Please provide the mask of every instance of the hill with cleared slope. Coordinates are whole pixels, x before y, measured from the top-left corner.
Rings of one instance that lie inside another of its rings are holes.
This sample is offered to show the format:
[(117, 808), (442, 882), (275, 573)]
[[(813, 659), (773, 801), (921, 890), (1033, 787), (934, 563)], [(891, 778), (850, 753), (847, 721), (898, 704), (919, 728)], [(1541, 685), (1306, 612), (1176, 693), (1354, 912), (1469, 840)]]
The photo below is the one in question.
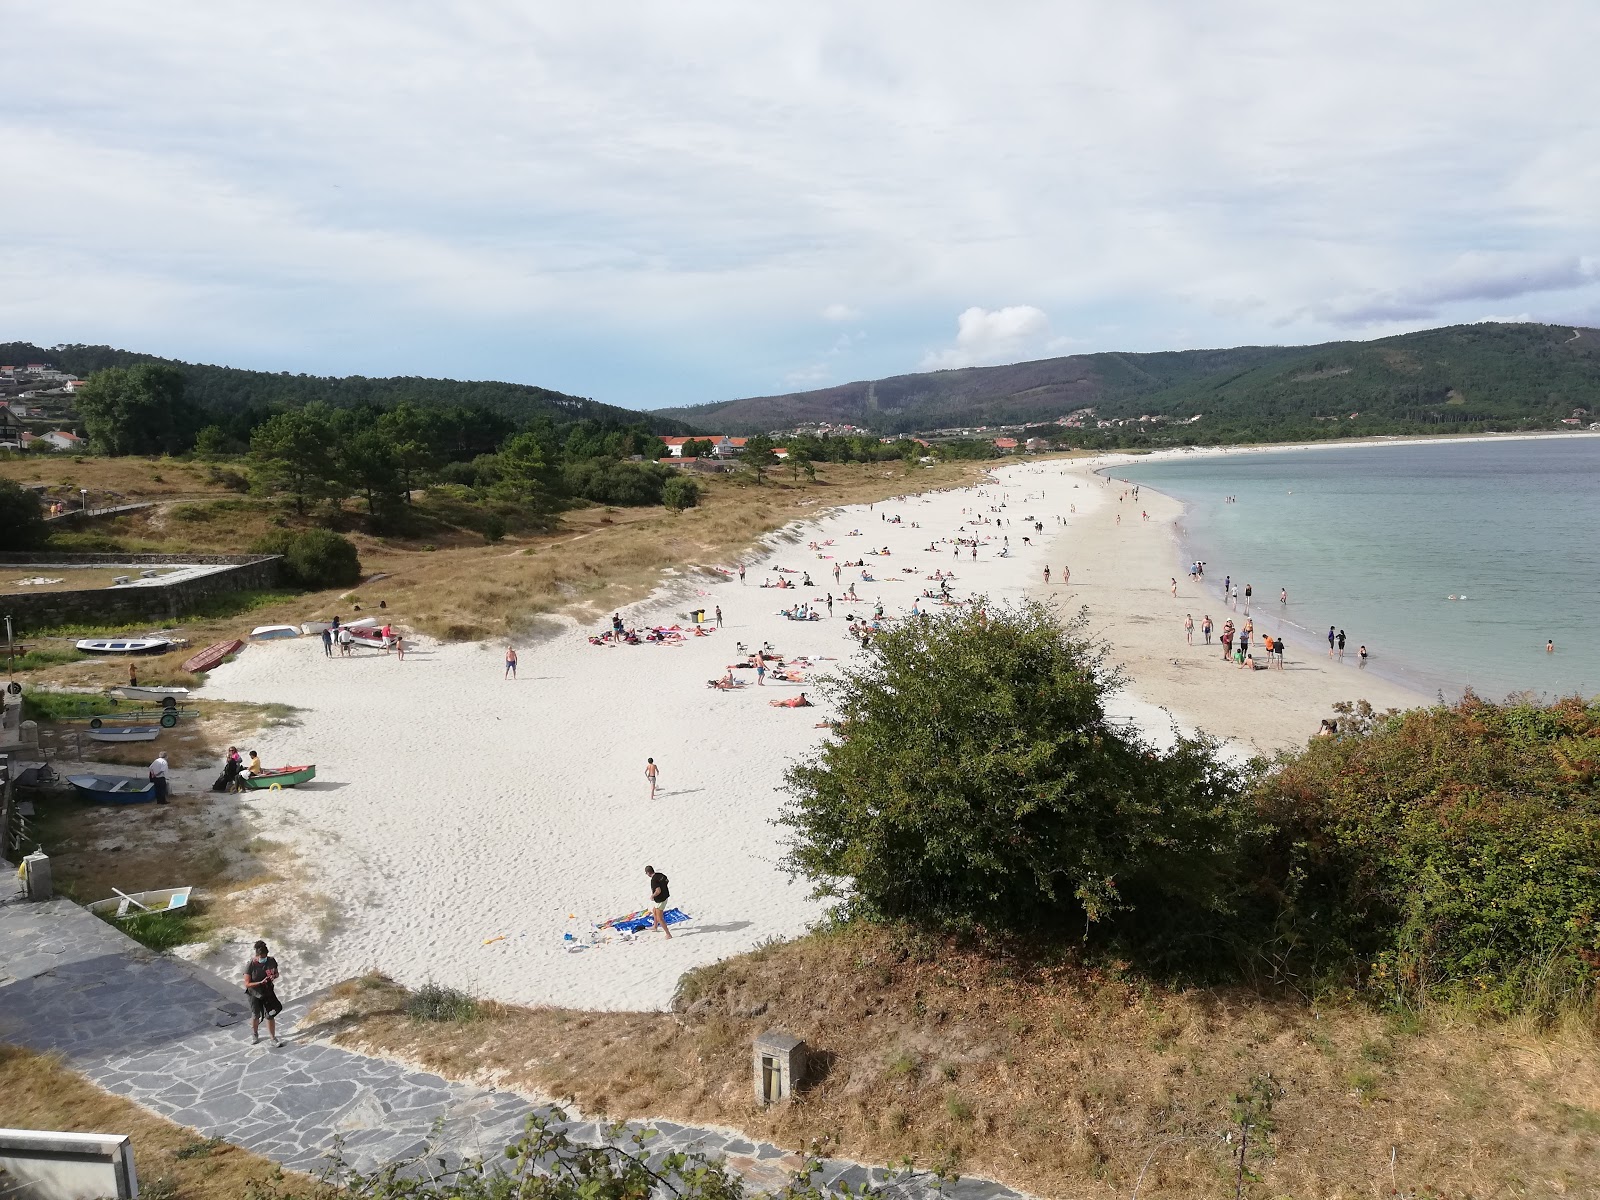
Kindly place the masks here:
[[(1548, 428), (1578, 409), (1600, 412), (1600, 331), (1562, 326), (1490, 323), (1437, 329), (1370, 341), (1149, 353), (1095, 353), (1007, 365), (911, 374), (811, 391), (660, 411), (659, 415), (729, 432), (752, 432), (820, 422), (856, 424), (888, 434), (962, 426), (1050, 422), (1078, 409), (1093, 408), (1096, 421), (1158, 416), (1172, 426), (1167, 439), (1206, 442), (1434, 431)], [(1140, 434), (1137, 425), (1085, 437), (1126, 438)], [(1160, 432), (1163, 422), (1145, 422), (1144, 432)]]

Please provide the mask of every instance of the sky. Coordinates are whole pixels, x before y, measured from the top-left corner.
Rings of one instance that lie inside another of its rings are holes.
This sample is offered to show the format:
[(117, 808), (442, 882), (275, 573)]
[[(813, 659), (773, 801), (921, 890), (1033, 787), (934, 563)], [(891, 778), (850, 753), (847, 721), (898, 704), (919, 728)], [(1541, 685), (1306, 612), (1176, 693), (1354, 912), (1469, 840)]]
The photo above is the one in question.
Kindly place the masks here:
[(904, 373), (1092, 351), (1312, 343), (1491, 319), (1600, 324), (1600, 6), (1590, 1), (1265, 4), (1246, 1), (725, 3), (617, 0), (601, 5), (459, 0), (245, 4), (214, 0), (0, 0), (9, 53), (0, 112), (0, 341), (105, 343), (193, 361), (316, 374), (421, 375), (530, 382), (636, 409), (710, 402)]

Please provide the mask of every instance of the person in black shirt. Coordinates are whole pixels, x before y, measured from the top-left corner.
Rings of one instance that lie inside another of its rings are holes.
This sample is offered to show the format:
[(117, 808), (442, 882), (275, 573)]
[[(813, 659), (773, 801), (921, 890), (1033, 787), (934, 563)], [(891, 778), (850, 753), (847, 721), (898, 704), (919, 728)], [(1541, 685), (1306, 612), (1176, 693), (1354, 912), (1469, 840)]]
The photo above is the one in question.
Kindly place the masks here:
[(276, 1033), (275, 1018), (283, 1008), (275, 992), (275, 981), (278, 976), (278, 963), (269, 955), (266, 943), (259, 940), (254, 943), (254, 954), (244, 969), (244, 988), (250, 1001), (252, 1016), (252, 1044), (260, 1043), (259, 1026), (262, 1019), (266, 1020), (270, 1039), (274, 1046), (283, 1046)]
[(668, 877), (663, 873), (657, 872), (653, 866), (646, 864), (645, 871), (650, 883), (651, 911), (656, 924), (663, 930), (669, 940), (672, 936), (665, 920), (664, 910), (666, 903), (670, 898)]

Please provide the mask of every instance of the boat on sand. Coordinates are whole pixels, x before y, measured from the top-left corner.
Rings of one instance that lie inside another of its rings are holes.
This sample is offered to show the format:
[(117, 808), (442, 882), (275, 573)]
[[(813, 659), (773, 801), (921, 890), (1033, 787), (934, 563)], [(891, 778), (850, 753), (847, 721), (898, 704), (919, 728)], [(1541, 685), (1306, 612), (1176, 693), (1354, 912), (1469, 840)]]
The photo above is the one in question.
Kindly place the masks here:
[(68, 775), (67, 780), (79, 798), (95, 803), (124, 805), (155, 801), (155, 784), (147, 779), (126, 776), (81, 775)]
[(314, 764), (296, 766), (289, 766), (265, 770), (240, 779), (250, 789), (269, 789), (273, 787), (291, 787), (315, 778), (316, 768)]
[(242, 647), (244, 643), (237, 638), (212, 644), (183, 663), (182, 668), (185, 672), (196, 673), (208, 670), (219, 664), (222, 660)]

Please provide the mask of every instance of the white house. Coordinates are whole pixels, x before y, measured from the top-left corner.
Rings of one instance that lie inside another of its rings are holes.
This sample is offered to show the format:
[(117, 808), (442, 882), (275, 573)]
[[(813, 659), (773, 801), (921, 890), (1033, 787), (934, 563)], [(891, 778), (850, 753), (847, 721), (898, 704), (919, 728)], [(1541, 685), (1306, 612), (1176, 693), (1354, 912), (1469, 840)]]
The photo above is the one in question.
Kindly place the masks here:
[(80, 451), (87, 448), (86, 440), (68, 431), (57, 430), (42, 435), (42, 439), (51, 445), (54, 449), (62, 451)]

